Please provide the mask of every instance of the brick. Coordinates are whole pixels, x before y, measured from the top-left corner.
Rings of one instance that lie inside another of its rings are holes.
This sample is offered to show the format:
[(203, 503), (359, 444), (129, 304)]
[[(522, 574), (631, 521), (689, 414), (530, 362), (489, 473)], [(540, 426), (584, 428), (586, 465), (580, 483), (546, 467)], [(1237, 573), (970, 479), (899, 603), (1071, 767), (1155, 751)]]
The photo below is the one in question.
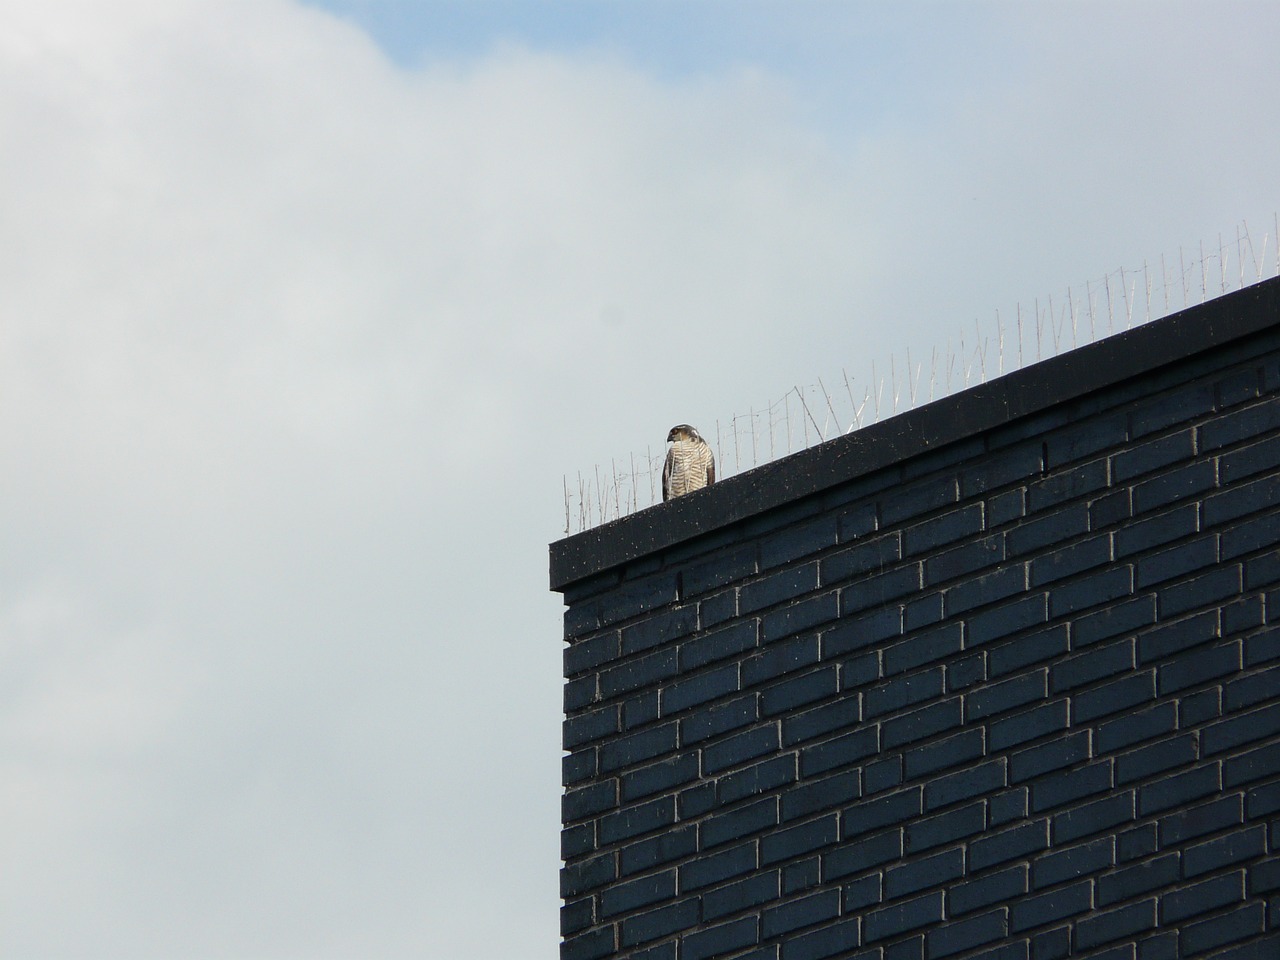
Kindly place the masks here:
[(1174, 731), (1178, 724), (1178, 713), (1176, 704), (1166, 702), (1150, 708), (1130, 713), (1099, 726), (1096, 736), (1097, 750), (1104, 754)]
[(882, 527), (892, 526), (910, 518), (945, 507), (958, 499), (958, 484), (954, 478), (948, 476), (940, 479), (921, 482), (905, 488), (895, 488), (890, 495), (881, 498), (878, 502)]
[(629, 699), (622, 704), (622, 730), (628, 731), (652, 722), (659, 718), (659, 691), (655, 689)]
[(950, 921), (944, 926), (927, 933), (928, 955), (931, 959), (949, 956), (1000, 940), (1005, 936), (1008, 928), (1007, 910), (1002, 908), (961, 921)]
[(965, 699), (965, 714), (970, 722), (1010, 711), (1045, 698), (1048, 694), (1048, 675), (1046, 670), (1037, 670), (1008, 680), (988, 685), (967, 695)]
[(680, 742), (687, 746), (753, 723), (760, 718), (758, 696), (752, 693), (695, 712), (679, 720)]
[[(838, 532), (840, 543), (866, 537), (877, 529), (877, 512), (874, 504), (864, 502), (841, 512), (837, 519)], [(883, 474), (874, 481), (877, 490), (893, 485), (897, 478), (890, 479)], [(856, 495), (868, 492), (864, 481), (861, 490)]]
[(826, 515), (807, 522), (790, 526), (779, 533), (762, 540), (760, 546), (761, 567), (767, 569), (796, 560), (835, 545), (837, 541), (837, 524), (834, 516)]
[(886, 826), (907, 821), (922, 813), (922, 791), (919, 786), (874, 800), (864, 800), (843, 810), (841, 825), (841, 838), (846, 839), (879, 829)]
[(1189, 917), (1214, 910), (1244, 900), (1244, 871), (1237, 872), (1214, 878), (1165, 894), (1160, 906), (1161, 919), (1164, 924), (1176, 923)]
[(965, 625), (966, 634), (965, 641), (967, 647), (973, 647), (1009, 636), (1045, 622), (1048, 615), (1047, 594), (1034, 594), (1005, 605), (988, 609), (966, 618)]
[[(850, 883), (841, 886), (842, 902), (842, 911), (847, 914), (855, 912), (860, 912), (866, 907), (881, 903), (884, 898), (882, 890), (882, 875), (878, 873), (872, 873)], [(818, 881), (815, 876), (815, 886)]]
[(831, 703), (804, 712), (794, 713), (782, 718), (782, 745), (788, 747), (814, 738), (824, 734), (854, 726), (862, 720), (861, 699), (855, 695), (843, 697)]
[(611, 853), (568, 864), (560, 871), (560, 897), (566, 900), (580, 896), (613, 881), (617, 876), (616, 857)]
[(981, 833), (985, 827), (985, 812), (983, 800), (952, 810), (946, 813), (910, 822), (906, 827), (906, 848), (913, 854)]
[(993, 828), (1017, 820), (1023, 819), (1027, 816), (1028, 808), (1029, 790), (1025, 787), (1016, 787), (991, 796), (988, 800), (988, 825)]
[(560, 953), (561, 960), (598, 960), (613, 955), (615, 951), (615, 932), (613, 926), (608, 926), (567, 940), (561, 944)]
[(1139, 639), (1140, 662), (1145, 664), (1172, 656), (1180, 652), (1212, 641), (1219, 635), (1217, 610), (1165, 624), (1145, 633)]
[(742, 684), (744, 688), (758, 685), (766, 681), (795, 672), (817, 663), (819, 659), (819, 642), (817, 636), (802, 636), (766, 647), (762, 652), (743, 661), (741, 667)]
[(1258, 826), (1236, 832), (1189, 847), (1183, 853), (1183, 874), (1188, 879), (1235, 864), (1261, 857), (1266, 853), (1265, 827)]
[(921, 587), (921, 572), (919, 563), (914, 563), (860, 581), (840, 589), (840, 613), (842, 617), (884, 605), (918, 591)]
[(610, 779), (566, 792), (562, 798), (562, 820), (565, 824), (609, 810), (617, 805), (617, 780)]
[(715, 773), (741, 764), (779, 749), (779, 742), (777, 724), (771, 723), (764, 726), (754, 728), (731, 736), (704, 747), (702, 752), (704, 770), (708, 773)]
[(931, 780), (925, 787), (925, 808), (931, 811), (974, 797), (986, 795), (997, 789), (1005, 786), (1007, 782), (1006, 762), (1003, 757), (992, 761)]
[(900, 756), (891, 756), (886, 759), (869, 763), (862, 768), (864, 794), (868, 796), (891, 789), (903, 783), (903, 764)]
[(1088, 503), (1090, 530), (1100, 530), (1126, 523), (1132, 517), (1132, 501), (1130, 489), (1124, 488), (1096, 498)]
[(1010, 910), (1010, 931), (1016, 933), (1089, 912), (1092, 905), (1092, 881), (1086, 880), (1040, 895), (1023, 899), (1012, 904)]
[(765, 614), (761, 626), (762, 642), (771, 643), (782, 638), (835, 620), (838, 614), (838, 598), (836, 592), (830, 592), (793, 603)]
[(1124, 558), (1192, 536), (1200, 531), (1200, 514), (1198, 504), (1192, 503), (1127, 524), (1115, 533), (1115, 554), (1117, 558)]
[(948, 917), (961, 916), (990, 905), (1010, 901), (1028, 892), (1028, 866), (1021, 864), (972, 880), (950, 886), (947, 891), (947, 903)]
[(990, 833), (969, 845), (969, 870), (975, 872), (1016, 859), (1020, 859), (1049, 847), (1049, 821), (1037, 820), (997, 833)]
[(607, 918), (655, 904), (674, 897), (676, 893), (676, 870), (670, 870), (650, 875), (635, 880), (613, 884), (603, 890), (599, 897), (601, 918)]
[(1194, 735), (1184, 735), (1157, 743), (1123, 754), (1116, 759), (1116, 783), (1120, 784), (1146, 778), (1196, 761), (1198, 756), (1197, 739)]
[(784, 866), (782, 870), (782, 893), (787, 894), (799, 892), (813, 888), (819, 885), (821, 879), (820, 872), (820, 858), (816, 856), (811, 856)]
[(1117, 679), (1077, 694), (1072, 702), (1073, 721), (1078, 724), (1132, 708), (1156, 698), (1156, 671), (1146, 670)]
[(742, 614), (748, 614), (795, 599), (818, 588), (818, 562), (810, 562), (773, 573), (740, 586), (738, 597), (739, 609)]
[(678, 902), (641, 914), (623, 920), (620, 926), (619, 939), (620, 945), (626, 947), (658, 939), (684, 929), (692, 928), (698, 921), (699, 904), (695, 898)]
[(668, 796), (630, 807), (602, 817), (599, 822), (598, 831), (601, 845), (614, 843), (648, 833), (674, 823), (676, 819), (675, 802), (673, 797)]
[(563, 688), (563, 707), (566, 714), (570, 714), (582, 709), (600, 698), (599, 687), (599, 677), (595, 674), (591, 674), (566, 683)]
[(888, 535), (860, 541), (853, 546), (833, 553), (823, 558), (820, 563), (822, 583), (828, 585), (836, 584), (876, 571), (881, 571), (902, 559), (901, 538), (897, 531)]
[(1241, 568), (1237, 565), (1217, 567), (1191, 579), (1173, 584), (1162, 589), (1157, 596), (1162, 618), (1170, 618), (1182, 613), (1198, 609), (1232, 599), (1241, 592)]
[(595, 924), (594, 908), (594, 898), (588, 898), (565, 904), (561, 909), (560, 916), (560, 932), (562, 937), (567, 937), (586, 929)]
[(681, 671), (690, 671), (704, 665), (742, 653), (755, 647), (757, 643), (757, 628), (754, 621), (746, 621), (712, 631), (703, 636), (685, 641), (679, 648), (679, 663)]
[(956, 697), (916, 709), (886, 721), (882, 726), (882, 747), (888, 749), (925, 738), (960, 725), (962, 721), (962, 698)]
[(1185, 422), (1190, 419), (1213, 411), (1215, 391), (1211, 384), (1193, 384), (1158, 398), (1146, 401), (1131, 413), (1132, 436), (1139, 437)]
[(1177, 854), (1168, 854), (1127, 867), (1101, 877), (1096, 881), (1096, 898), (1099, 906), (1107, 906), (1156, 890), (1166, 889), (1179, 880), (1179, 859)]
[(751, 765), (734, 773), (722, 777), (716, 782), (717, 798), (720, 804), (727, 804), (782, 787), (796, 781), (796, 759), (794, 754), (787, 754)]
[(822, 634), (822, 659), (831, 659), (840, 655), (872, 646), (878, 646), (880, 642), (901, 635), (903, 630), (902, 612), (899, 607), (893, 606), (857, 617), (842, 620), (839, 625), (824, 630)]
[[(1008, 555), (1014, 557), (1035, 552), (1089, 533), (1089, 519), (1087, 506), (1082, 503), (1074, 503), (1065, 507), (1024, 522), (1008, 532), (1006, 540)], [(1038, 512), (1042, 505), (1032, 502), (1032, 512)]]
[(1050, 670), (1050, 683), (1052, 691), (1059, 692), (1079, 687), (1134, 668), (1134, 646), (1132, 640), (1123, 640), (1095, 648), (1086, 653), (1075, 656), (1055, 664)]
[(870, 943), (943, 921), (943, 893), (936, 892), (871, 912), (864, 917), (864, 940)]
[(1217, 763), (1197, 767), (1183, 773), (1168, 777), (1143, 787), (1139, 790), (1139, 812), (1144, 815), (1168, 809), (1217, 792), (1221, 787), (1221, 773)]
[(1193, 457), (1196, 453), (1193, 428), (1184, 430), (1133, 446), (1126, 450), (1116, 453), (1111, 459), (1113, 479), (1117, 482), (1122, 482)]
[(778, 898), (780, 894), (780, 872), (775, 870), (758, 874), (708, 891), (702, 895), (702, 916), (704, 921), (715, 920), (759, 905)]
[[(873, 651), (842, 661), (840, 665), (840, 674), (841, 690), (846, 692), (865, 687), (880, 678), (879, 653)], [(857, 699), (861, 703), (862, 693), (854, 693), (849, 699)]]
[(1225, 455), (1219, 458), (1219, 475), (1221, 483), (1225, 486), (1259, 473), (1275, 471), (1280, 465), (1280, 436), (1270, 438)]
[(1090, 732), (1086, 730), (1060, 737), (1050, 742), (1015, 753), (1009, 760), (1011, 782), (1021, 782), (1086, 761), (1090, 758)]
[(962, 625), (957, 621), (912, 636), (901, 642), (885, 648), (883, 654), (883, 671), (886, 677), (925, 665), (958, 653), (962, 647)]
[(838, 815), (834, 814), (802, 823), (766, 836), (761, 840), (760, 857), (762, 866), (794, 859), (817, 850), (831, 847), (839, 837)]
[(1179, 725), (1185, 728), (1197, 726), (1222, 715), (1221, 698), (1221, 688), (1216, 686), (1181, 697), (1178, 703)]
[(1212, 451), (1245, 440), (1251, 440), (1266, 433), (1275, 431), (1280, 424), (1280, 402), (1273, 398), (1216, 418), (1200, 426), (1199, 435), (1201, 450)]
[(1063, 699), (996, 721), (990, 725), (988, 735), (988, 749), (992, 751), (1001, 750), (1034, 740), (1066, 728), (1069, 723), (1069, 700)]
[(1259, 819), (1280, 810), (1280, 781), (1259, 786), (1249, 790), (1246, 796), (1248, 814), (1251, 819)]
[(758, 841), (751, 841), (716, 853), (702, 856), (679, 867), (680, 890), (685, 893), (705, 888), (756, 871), (758, 862)]
[(1004, 534), (996, 534), (968, 542), (924, 559), (924, 583), (931, 586), (974, 574), (1001, 563), (1006, 559)]
[(1183, 957), (1199, 953), (1263, 933), (1265, 921), (1264, 906), (1260, 903), (1251, 903), (1228, 913), (1182, 927), (1179, 932), (1179, 943)]
[(838, 692), (839, 684), (838, 669), (835, 664), (830, 667), (807, 674), (764, 688), (761, 692), (761, 704), (763, 715), (770, 716), (791, 711), (798, 707), (829, 698)]
[(875, 754), (879, 748), (877, 726), (861, 728), (824, 742), (803, 748), (801, 752), (801, 774), (807, 777), (850, 765)]
[(645, 656), (634, 659), (602, 671), (599, 675), (600, 695), (607, 699), (652, 685), (676, 675), (678, 671), (676, 648), (665, 648)]
[(1033, 512), (1043, 511), (1107, 488), (1108, 484), (1108, 461), (1104, 458), (1076, 465), (1068, 469), (1058, 471), (1028, 487), (1028, 499)]
[(1280, 665), (1229, 682), (1224, 688), (1226, 704), (1229, 711), (1237, 712), (1243, 709), (1275, 698), (1280, 688)]
[(1181, 810), (1160, 820), (1158, 825), (1161, 845), (1167, 847), (1235, 826), (1239, 826), (1243, 822), (1241, 798), (1235, 795)]
[(1155, 853), (1159, 849), (1158, 823), (1147, 823), (1120, 833), (1117, 838), (1117, 849), (1119, 860), (1124, 863)]
[(619, 850), (619, 873), (623, 876), (631, 875), (659, 865), (670, 863), (685, 858), (697, 850), (697, 834), (695, 825), (690, 824), (670, 828), (654, 836), (623, 847)]
[(1158, 690), (1162, 695), (1176, 692), (1203, 684), (1207, 681), (1226, 676), (1241, 669), (1241, 645), (1239, 640), (1185, 655), (1158, 668)]
[(607, 773), (652, 759), (677, 749), (678, 729), (676, 723), (667, 723), (609, 741), (599, 747), (599, 765), (602, 773)]
[(779, 820), (777, 797), (768, 797), (727, 812), (711, 814), (699, 824), (700, 847), (704, 850), (748, 837), (751, 833), (756, 833), (777, 825)]
[(764, 938), (771, 938), (820, 923), (838, 916), (840, 907), (840, 895), (838, 890), (828, 890), (786, 902), (764, 910), (761, 919), (761, 933)]
[(914, 632), (937, 623), (943, 619), (943, 596), (940, 592), (922, 595), (907, 601), (902, 605), (904, 632)]
[[(788, 936), (782, 944), (782, 960), (820, 960), (840, 954), (848, 955), (847, 951), (861, 944), (860, 926), (861, 918), (855, 916), (807, 933)], [(849, 960), (872, 960), (872, 955), (861, 954)]]
[(1203, 749), (1207, 757), (1226, 750), (1280, 734), (1280, 703), (1275, 703), (1266, 707), (1220, 721), (1205, 728), (1202, 734)]
[(1027, 667), (1046, 662), (1059, 660), (1069, 648), (1068, 628), (1065, 623), (1053, 627), (1037, 631), (992, 648), (989, 652), (989, 671), (992, 678), (1020, 671)]
[(1075, 807), (1054, 816), (1052, 822), (1052, 835), (1055, 843), (1064, 843), (1110, 829), (1132, 821), (1135, 814), (1135, 797), (1133, 791), (1127, 791)]
[(1235, 485), (1217, 494), (1204, 498), (1202, 510), (1203, 522), (1208, 527), (1221, 525), (1240, 518), (1274, 509), (1274, 477), (1265, 477), (1254, 481)]
[(781, 797), (783, 822), (845, 805), (861, 796), (861, 771), (855, 769), (817, 780), (810, 780), (786, 790)]
[(1027, 589), (1025, 567), (1021, 564), (1004, 565), (990, 573), (966, 580), (951, 587), (944, 593), (944, 604), (948, 616), (955, 616), (1022, 593)]
[(615, 630), (589, 639), (575, 641), (565, 648), (563, 652), (564, 677), (568, 679), (617, 658), (620, 652), (619, 633)]
[(1078, 922), (1075, 928), (1075, 941), (1078, 950), (1086, 950), (1123, 939), (1156, 927), (1156, 899), (1150, 899), (1113, 910), (1096, 913)]
[(567, 861), (575, 859), (595, 850), (595, 826), (594, 821), (570, 827), (566, 826), (561, 832), (561, 859)]
[(681, 574), (681, 583), (684, 596), (691, 598), (745, 578), (757, 572), (755, 543), (739, 545), (714, 555), (709, 559), (685, 567)]
[(1136, 631), (1156, 622), (1156, 606), (1154, 596), (1147, 595), (1137, 597), (1106, 607), (1099, 611), (1076, 618), (1071, 625), (1072, 645), (1078, 649)]
[(1117, 565), (1082, 578), (1055, 584), (1050, 593), (1050, 613), (1052, 617), (1068, 616), (1090, 608), (1113, 602), (1132, 593), (1133, 587), (1133, 571), (1129, 565)]
[(607, 626), (673, 603), (678, 600), (678, 587), (676, 574), (665, 572), (658, 575), (629, 582), (602, 596), (599, 601), (599, 616), (601, 625)]
[(738, 664), (729, 664), (724, 666), (692, 675), (662, 688), (660, 697), (661, 715), (667, 716), (737, 692), (739, 687)]
[(1049, 775), (1032, 785), (1032, 809), (1038, 812), (1054, 808), (1090, 795), (1112, 789), (1112, 763), (1108, 758), (1079, 768)]
[(990, 497), (987, 502), (987, 519), (988, 527), (993, 529), (1015, 521), (1025, 516), (1027, 511), (1025, 489), (1018, 488)]
[(696, 932), (687, 934), (681, 938), (680, 953), (682, 960), (701, 960), (731, 952), (758, 943), (758, 921), (756, 917), (745, 917), (728, 923), (721, 924)]
[(1250, 894), (1255, 896), (1264, 893), (1269, 893), (1280, 889), (1280, 859), (1273, 857), (1262, 863), (1256, 864), (1248, 871), (1248, 888)]
[(618, 732), (620, 728), (619, 714), (616, 704), (565, 719), (563, 726), (562, 747), (566, 750), (572, 750), (582, 745)]
[(957, 847), (916, 861), (887, 869), (884, 874), (884, 894), (886, 898), (896, 898), (936, 886), (964, 875), (964, 857), (962, 848)]
[(1216, 486), (1216, 470), (1213, 462), (1197, 461), (1133, 486), (1133, 500), (1135, 513), (1145, 513), (1208, 491)]
[(1030, 560), (1028, 580), (1031, 587), (1038, 587), (1068, 578), (1108, 563), (1112, 560), (1111, 533), (1104, 533), (1060, 548)]
[(946, 666), (946, 684), (948, 692), (954, 692), (970, 688), (986, 680), (986, 653), (979, 651), (951, 661)]
[(965, 497), (997, 489), (1010, 483), (1039, 476), (1043, 468), (1042, 453), (1038, 444), (1025, 444), (994, 453), (986, 453), (979, 465), (961, 473), (961, 490)]
[(704, 597), (698, 601), (700, 623), (703, 629), (710, 629), (726, 622), (738, 616), (738, 587), (731, 587), (718, 593)]
[(1270, 776), (1280, 769), (1280, 743), (1274, 743), (1226, 760), (1224, 766), (1224, 787), (1234, 787)]
[(698, 613), (696, 605), (689, 605), (647, 617), (643, 620), (621, 629), (621, 650), (624, 655), (628, 655), (657, 647), (693, 633), (698, 627)]
[(904, 756), (906, 776), (912, 779), (975, 760), (985, 755), (985, 740), (982, 728), (974, 728), (907, 752)]
[(943, 693), (945, 676), (941, 667), (906, 677), (898, 677), (884, 682), (867, 691), (864, 700), (866, 714), (869, 719), (938, 697)]
[(974, 503), (908, 527), (903, 532), (904, 555), (909, 556), (924, 552), (935, 551), (940, 547), (971, 537), (985, 529), (982, 503)]
[(858, 874), (898, 859), (903, 855), (903, 837), (900, 829), (890, 831), (848, 843), (841, 844), (822, 854), (822, 880), (827, 882)]
[(1218, 560), (1218, 540), (1216, 535), (1209, 535), (1139, 559), (1136, 565), (1136, 586), (1142, 588), (1180, 577), (1213, 566)]
[(1113, 837), (1105, 837), (1086, 843), (1050, 852), (1037, 859), (1032, 865), (1032, 881), (1034, 889), (1039, 890), (1105, 870), (1115, 864), (1115, 841)]
[(1123, 443), (1128, 439), (1127, 417), (1119, 414), (1102, 419), (1091, 418), (1080, 426), (1056, 431), (1048, 435), (1045, 445), (1048, 453), (1047, 462), (1055, 470), (1061, 464), (1082, 459), (1089, 455)]

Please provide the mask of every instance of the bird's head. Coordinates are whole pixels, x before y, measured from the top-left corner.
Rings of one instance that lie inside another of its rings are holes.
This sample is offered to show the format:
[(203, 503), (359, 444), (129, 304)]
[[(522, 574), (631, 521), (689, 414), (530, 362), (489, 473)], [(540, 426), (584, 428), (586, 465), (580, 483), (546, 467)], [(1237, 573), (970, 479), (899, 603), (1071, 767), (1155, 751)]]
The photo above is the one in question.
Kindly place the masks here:
[(701, 438), (697, 430), (689, 424), (680, 424), (671, 428), (667, 437), (667, 442), (674, 442), (682, 440), (700, 440)]

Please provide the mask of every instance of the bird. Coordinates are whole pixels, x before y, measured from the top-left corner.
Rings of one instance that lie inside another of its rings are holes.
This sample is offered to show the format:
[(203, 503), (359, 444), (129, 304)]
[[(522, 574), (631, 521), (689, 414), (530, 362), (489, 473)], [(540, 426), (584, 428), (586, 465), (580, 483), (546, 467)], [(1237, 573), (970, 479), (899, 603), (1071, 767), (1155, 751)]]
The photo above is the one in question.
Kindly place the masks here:
[(663, 502), (715, 483), (715, 468), (714, 457), (710, 448), (693, 426), (686, 424), (680, 424), (671, 428), (666, 439), (671, 445), (667, 453), (662, 476)]

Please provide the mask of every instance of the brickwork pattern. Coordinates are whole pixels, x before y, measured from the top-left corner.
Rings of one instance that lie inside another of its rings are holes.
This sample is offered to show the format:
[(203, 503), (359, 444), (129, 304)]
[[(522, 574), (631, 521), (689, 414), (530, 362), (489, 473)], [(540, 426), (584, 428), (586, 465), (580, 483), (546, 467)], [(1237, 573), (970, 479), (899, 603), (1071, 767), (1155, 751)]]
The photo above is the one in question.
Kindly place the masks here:
[(622, 957), (649, 960), (818, 960), (822, 958), (1047, 960), (1054, 958), (1280, 957), (1280, 390), (1280, 338), (1274, 331), (909, 460), (566, 589), (562, 960)]

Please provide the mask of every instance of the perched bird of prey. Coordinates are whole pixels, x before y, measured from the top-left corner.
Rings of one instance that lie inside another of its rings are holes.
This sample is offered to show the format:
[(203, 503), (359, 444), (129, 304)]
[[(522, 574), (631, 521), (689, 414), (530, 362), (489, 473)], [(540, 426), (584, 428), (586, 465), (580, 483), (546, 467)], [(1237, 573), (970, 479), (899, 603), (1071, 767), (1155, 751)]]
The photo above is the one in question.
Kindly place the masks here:
[(662, 478), (663, 501), (681, 496), (714, 483), (715, 479), (715, 466), (712, 451), (695, 428), (687, 424), (681, 424), (671, 428), (666, 441), (672, 444), (667, 453)]

